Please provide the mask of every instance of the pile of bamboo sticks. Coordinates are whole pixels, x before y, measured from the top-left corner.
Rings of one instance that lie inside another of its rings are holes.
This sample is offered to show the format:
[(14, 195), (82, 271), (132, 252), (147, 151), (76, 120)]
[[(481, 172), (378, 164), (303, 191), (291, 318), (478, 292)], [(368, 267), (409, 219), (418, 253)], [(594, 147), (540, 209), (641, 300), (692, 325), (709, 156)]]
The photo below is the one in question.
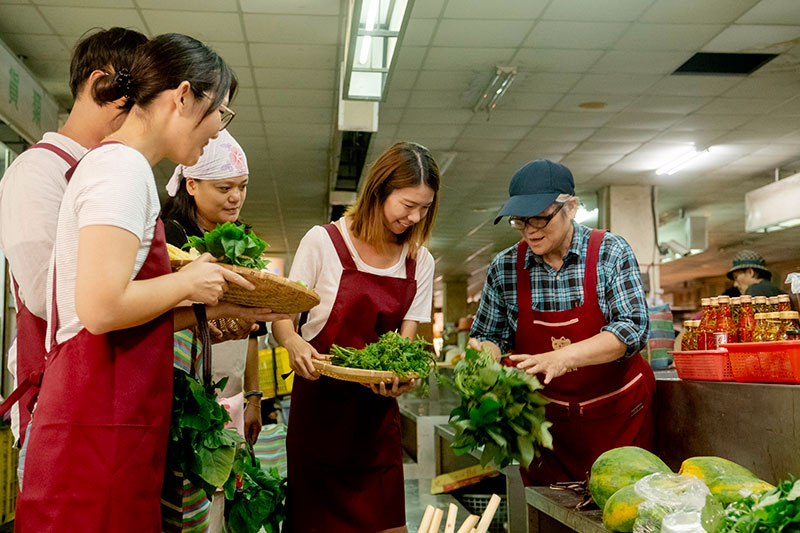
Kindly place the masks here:
[[(455, 527), (457, 511), (457, 506), (450, 503), (445, 524), (444, 533), (487, 533), (489, 527), (500, 503), (501, 499), (497, 494), (493, 494), (486, 508), (481, 516), (475, 515), (469, 515), (456, 532)], [(435, 508), (428, 504), (418, 530), (421, 533), (439, 533), (441, 522), (444, 514), (442, 509)]]

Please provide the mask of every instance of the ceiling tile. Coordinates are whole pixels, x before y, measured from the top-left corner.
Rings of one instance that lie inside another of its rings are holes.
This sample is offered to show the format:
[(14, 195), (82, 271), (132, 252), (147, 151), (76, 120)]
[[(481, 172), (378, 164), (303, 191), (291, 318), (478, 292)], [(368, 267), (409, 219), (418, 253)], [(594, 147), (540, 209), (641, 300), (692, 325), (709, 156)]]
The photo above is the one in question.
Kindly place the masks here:
[(591, 128), (555, 127), (535, 126), (525, 139), (531, 141), (582, 141), (589, 137), (595, 130)]
[(710, 98), (703, 97), (681, 96), (640, 96), (628, 109), (628, 111), (637, 111), (657, 113), (678, 113), (689, 114), (698, 109), (710, 101)]
[(216, 51), (231, 67), (249, 67), (250, 64), (245, 43), (241, 42), (212, 42), (206, 41), (206, 44)]
[(800, 94), (800, 79), (795, 73), (785, 74), (756, 77), (751, 76), (723, 94), (727, 97), (777, 98), (783, 98), (788, 99)]
[(524, 150), (515, 149), (502, 161), (511, 168), (517, 169), (534, 160), (539, 159), (547, 159), (554, 162), (559, 162), (566, 156), (566, 152), (552, 152), (545, 150), (538, 149)]
[(639, 19), (644, 22), (691, 24), (726, 24), (734, 21), (756, 4), (760, 0), (726, 0), (722, 2), (699, 2), (695, 0), (657, 0)]
[(403, 37), (402, 46), (427, 46), (429, 45), (437, 23), (437, 19), (410, 19)]
[[(238, 8), (236, 0), (170, 0), (167, 3), (162, 0), (135, 0), (139, 9), (153, 9), (157, 10), (164, 9), (174, 10), (197, 11), (238, 12)], [(42, 0), (43, 3), (51, 3), (51, 0)], [(90, 1), (97, 2), (102, 0), (92, 0)], [(114, 0), (118, 2), (124, 0)]]
[(488, 115), (482, 112), (473, 114), (471, 124), (479, 125), (487, 123), (496, 126), (525, 126), (530, 127), (539, 122), (545, 113), (543, 112), (513, 110), (500, 108), (493, 111)]
[(676, 123), (672, 128), (676, 130), (684, 129), (699, 130), (709, 129), (710, 130), (725, 129), (729, 130), (737, 127), (754, 118), (748, 115), (720, 115), (700, 114), (696, 113)]
[[(570, 111), (586, 113), (606, 113), (622, 111), (635, 101), (637, 97), (630, 95), (588, 94), (569, 94), (560, 100), (554, 109), (560, 111)], [(607, 104), (601, 109), (583, 109), (578, 106), (588, 102), (601, 102)]]
[(253, 70), (256, 83), (259, 88), (284, 89), (328, 89), (332, 91), (336, 88), (336, 78), (334, 70), (288, 68), (254, 68)]
[(243, 37), (239, 16), (235, 13), (217, 13), (211, 14), (203, 12), (142, 10), (142, 14), (154, 35), (172, 32), (184, 33), (203, 41), (221, 40), (217, 37), (224, 36), (226, 41), (242, 41)]
[(327, 69), (336, 64), (336, 46), (332, 45), (323, 46), (317, 45), (264, 44), (251, 44), (250, 48), (253, 65), (257, 67), (283, 67), (316, 69), (314, 68)]
[(606, 142), (596, 142), (586, 141), (581, 144), (577, 151), (578, 153), (586, 155), (589, 154), (596, 154), (609, 155), (613, 154), (620, 155), (624, 155), (634, 151), (642, 144), (640, 143), (628, 143)]
[(714, 100), (698, 110), (698, 114), (764, 114), (775, 108), (779, 107), (783, 100), (771, 99), (741, 98), (729, 98), (721, 97)]
[(466, 47), (519, 47), (533, 24), (529, 21), (503, 20), (466, 20), (446, 19), (440, 21), (433, 41), (434, 46)]
[(428, 49), (427, 47), (419, 46), (404, 46), (396, 52), (397, 54), (395, 58), (396, 63), (395, 68), (399, 70), (419, 70), (421, 67)]
[(643, 11), (651, 4), (653, 0), (615, 0), (611, 2), (599, 2), (595, 0), (572, 0), (565, 2), (552, 2), (542, 15), (541, 19), (548, 20), (587, 21), (635, 21)]
[(691, 54), (680, 52), (648, 52), (626, 51), (609, 51), (593, 66), (591, 70), (598, 73), (624, 73), (647, 74), (667, 74), (672, 72), (689, 58)]
[(410, 107), (420, 108), (453, 109), (463, 108), (469, 106), (469, 102), (463, 102), (457, 93), (455, 94), (451, 91), (427, 91), (415, 90), (411, 92), (411, 97), (408, 103)]
[(64, 7), (49, 7), (41, 6), (40, 10), (44, 16), (53, 26), (59, 34), (71, 37), (82, 36), (88, 29), (96, 27), (104, 28), (112, 25), (124, 27), (142, 32), (146, 31), (145, 26), (137, 11), (132, 9), (111, 9)]
[(390, 89), (386, 101), (380, 104), (381, 107), (394, 108), (401, 107), (399, 108), (404, 108), (408, 102), (411, 91), (405, 90), (400, 90)]
[(413, 70), (397, 70), (392, 76), (390, 83), (392, 88), (402, 90), (411, 90), (415, 85), (417, 75), (417, 71)]
[(520, 50), (511, 61), (522, 70), (541, 72), (584, 72), (594, 65), (603, 53), (598, 50), (572, 50), (538, 49), (525, 48)]
[(401, 124), (398, 128), (395, 137), (402, 138), (412, 139), (418, 136), (423, 135), (436, 138), (451, 138), (458, 137), (464, 128), (462, 125), (432, 124)]
[(683, 143), (691, 143), (700, 146), (714, 144), (715, 140), (720, 138), (729, 132), (729, 128), (719, 129), (677, 129), (681, 126), (677, 126), (658, 135), (654, 140), (660, 142)]
[(472, 119), (475, 114), (469, 109), (439, 109), (417, 108), (408, 107), (403, 116), (403, 122), (409, 124), (455, 124), (464, 125)]
[(307, 44), (316, 45), (337, 44), (339, 32), (339, 16), (281, 15), (274, 15), (250, 14), (244, 17), (244, 25), (249, 42), (257, 42), (287, 44)]
[(550, 112), (538, 123), (542, 126), (557, 127), (599, 127), (605, 124), (614, 116), (612, 113), (592, 112), (559, 112)]
[[(238, 104), (246, 106), (257, 106), (258, 102), (255, 88), (239, 88), (236, 92), (233, 102), (230, 106), (235, 106)], [(237, 119), (241, 119), (246, 117), (237, 116)], [(247, 117), (247, 121), (251, 119), (251, 117)]]
[(420, 90), (444, 90), (457, 89), (464, 90), (473, 85), (474, 81), (477, 77), (484, 78), (472, 71), (441, 71), (423, 70), (418, 74), (414, 88)]
[(598, 130), (595, 134), (590, 137), (590, 141), (615, 142), (645, 142), (653, 138), (659, 133), (658, 130), (634, 129), (626, 129), (605, 127)]
[(662, 78), (647, 91), (651, 94), (668, 95), (699, 96), (716, 96), (723, 93), (742, 81), (743, 78), (730, 76), (706, 76), (670, 75)]
[(455, 143), (454, 148), (457, 151), (488, 150), (502, 152), (507, 152), (514, 148), (517, 143), (517, 140), (499, 139), (467, 139), (461, 138)]
[(514, 90), (519, 91), (545, 93), (565, 93), (572, 89), (581, 78), (581, 74), (569, 73), (550, 73), (528, 72), (524, 71), (518, 73), (518, 76), (514, 83)]
[(57, 79), (68, 80), (69, 76), (69, 62), (61, 60), (35, 60), (31, 59), (25, 63), (36, 76), (38, 79), (51, 80)]
[(529, 110), (544, 111), (552, 109), (562, 97), (559, 93), (540, 93), (518, 92), (511, 91), (502, 99), (498, 105), (498, 109), (514, 109)]
[(570, 92), (586, 94), (592, 93), (609, 94), (635, 95), (642, 94), (664, 77), (660, 75), (630, 74), (586, 74)]
[[(30, 3), (41, 5), (54, 6), (83, 7), (127, 8), (135, 8), (134, 1), (132, 0), (31, 0)], [(12, 2), (9, 3), (28, 3), (26, 2)], [(139, 2), (140, 6), (141, 8), (141, 2)]]
[(762, 0), (736, 21), (741, 24), (773, 24), (777, 25), (790, 24), (800, 24), (800, 11), (795, 0)]
[(424, 0), (426, 1), (415, 2), (412, 8), (411, 17), (412, 19), (419, 18), (439, 18), (439, 16), (445, 3), (445, 0)]
[(773, 116), (756, 117), (738, 128), (742, 130), (764, 132), (762, 133), (784, 135), (790, 133), (800, 128), (800, 117), (796, 116), (789, 116), (785, 117), (781, 120), (776, 120)]
[(265, 121), (269, 123), (297, 123), (302, 124), (306, 123), (321, 124), (331, 124), (333, 117), (333, 109), (322, 107), (277, 107), (268, 104), (271, 102), (265, 102), (265, 106), (262, 109)]
[(331, 132), (331, 128), (322, 128), (316, 124), (279, 123), (268, 123), (265, 127), (269, 139), (275, 136), (296, 137), (312, 139), (329, 139)]
[(611, 47), (628, 27), (628, 23), (616, 22), (575, 22), (542, 20), (537, 23), (530, 35), (525, 41), (523, 46), (544, 49), (558, 48), (563, 49), (607, 49)]
[(791, 46), (790, 42), (800, 38), (800, 26), (758, 25), (744, 25), (736, 24), (728, 27), (701, 49), (706, 52), (728, 52), (732, 53), (747, 52), (769, 52), (778, 53), (788, 50)]
[(437, 47), (431, 47), (424, 64), (425, 70), (471, 70), (489, 72), (493, 71), (497, 65), (507, 65), (514, 52), (514, 48), (473, 48), (461, 47), (457, 48)]
[(71, 51), (62, 44), (62, 39), (58, 37), (50, 35), (26, 34), (18, 34), (8, 33), (3, 35), (2, 40), (15, 54), (25, 56), (26, 58), (47, 60), (50, 59), (58, 59), (69, 61), (71, 57)]
[(458, 0), (449, 2), (444, 13), (444, 18), (465, 19), (471, 18), (484, 20), (499, 19), (517, 20), (522, 19), (533, 19), (539, 17), (549, 0), (504, 0), (500, 3), (487, 2), (483, 0)]
[(528, 140), (524, 140), (515, 147), (514, 152), (533, 154), (536, 153), (556, 153), (565, 154), (570, 152), (578, 146), (578, 142), (556, 142), (544, 140), (531, 140), (528, 137)]
[(339, 11), (340, 3), (327, 0), (293, 0), (289, 2), (285, 0), (240, 0), (241, 8), (244, 13), (260, 13), (283, 14), (308, 15), (339, 15)]
[(395, 125), (400, 122), (401, 118), (403, 117), (404, 111), (403, 109), (395, 108), (384, 108), (379, 110), (379, 132), (389, 125)]
[(787, 115), (796, 115), (800, 114), (800, 97), (796, 97), (783, 104), (771, 110), (770, 114), (778, 116)]
[(724, 25), (682, 24), (634, 24), (628, 30), (614, 45), (613, 48), (628, 50), (690, 51), (694, 52), (699, 49), (723, 30)]
[(531, 128), (528, 126), (509, 126), (489, 125), (485, 123), (483, 124), (472, 124), (467, 126), (462, 133), (462, 138), (495, 139), (511, 139), (518, 140), (525, 136)]
[(680, 120), (684, 117), (679, 114), (653, 113), (632, 112), (623, 112), (611, 120), (608, 124), (608, 126), (616, 128), (649, 129), (666, 129)]
[(0, 3), (0, 32), (5, 33), (46, 34), (51, 34), (51, 29), (47, 22), (39, 13), (35, 7), (28, 5), (9, 5)]
[(328, 107), (334, 105), (335, 93), (329, 90), (309, 89), (295, 89), (288, 91), (281, 89), (259, 89), (259, 95), (262, 105), (267, 106), (291, 106)]

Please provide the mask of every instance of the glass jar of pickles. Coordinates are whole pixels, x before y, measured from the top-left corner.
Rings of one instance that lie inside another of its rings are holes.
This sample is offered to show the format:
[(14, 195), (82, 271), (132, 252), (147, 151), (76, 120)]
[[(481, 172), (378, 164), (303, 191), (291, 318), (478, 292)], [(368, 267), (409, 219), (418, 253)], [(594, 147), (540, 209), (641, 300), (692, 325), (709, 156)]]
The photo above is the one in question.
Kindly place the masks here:
[(780, 319), (780, 327), (778, 340), (790, 340), (789, 335), (789, 331), (797, 330), (800, 329), (800, 325), (798, 322), (799, 314), (795, 311), (785, 311), (779, 313)]
[(741, 297), (732, 297), (730, 305), (731, 310), (731, 314), (734, 324), (738, 324), (740, 316), (741, 304)]
[(765, 342), (767, 339), (767, 313), (755, 313), (755, 323), (753, 332), (752, 337), (752, 342)]
[(700, 321), (690, 320), (686, 320), (684, 323), (684, 334), (681, 340), (681, 351), (690, 351), (697, 350), (697, 333), (696, 328)]
[(766, 314), (766, 323), (767, 321), (765, 338), (762, 340), (765, 342), (771, 342), (780, 340), (781, 330), (781, 320), (780, 313), (776, 312), (771, 312)]
[(779, 303), (778, 298), (779, 297), (776, 296), (772, 297), (768, 297), (767, 300), (768, 312), (772, 313), (773, 312), (779, 312)]
[(756, 313), (765, 313), (769, 312), (767, 302), (767, 298), (764, 296), (754, 296), (753, 301), (754, 309)]
[(791, 304), (789, 295), (783, 294), (778, 296), (778, 308), (779, 312), (784, 312), (791, 311)]

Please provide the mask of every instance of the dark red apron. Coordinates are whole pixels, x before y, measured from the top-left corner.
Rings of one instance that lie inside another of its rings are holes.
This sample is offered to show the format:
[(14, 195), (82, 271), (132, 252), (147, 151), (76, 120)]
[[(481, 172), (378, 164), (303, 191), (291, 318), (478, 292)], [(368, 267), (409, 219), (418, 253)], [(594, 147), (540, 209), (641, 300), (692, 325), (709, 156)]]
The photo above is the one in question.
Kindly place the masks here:
[[(17, 504), (15, 531), (27, 533), (55, 532), (128, 533), (159, 532), (161, 526), (159, 506), (171, 410), (173, 317), (171, 311), (143, 325), (102, 335), (94, 335), (85, 329), (50, 352), (31, 429), (27, 452), (22, 492)], [(155, 278), (170, 272), (162, 221), (158, 218), (149, 253), (135, 280)], [(54, 287), (52, 333), (54, 339), (57, 320)]]
[[(16, 343), (17, 359), (15, 373), (17, 388), (0, 406), (0, 415), (4, 414), (15, 403), (19, 400), (19, 415), (20, 445), (24, 440), (28, 425), (38, 392), (42, 374), (45, 365), (47, 321), (35, 315), (26, 307), (19, 296), (19, 287), (15, 280), (13, 285), (16, 302)], [(48, 143), (41, 142), (33, 145), (29, 149), (39, 148), (53, 152), (66, 162), (71, 169), (78, 163), (70, 154), (58, 147)]]
[[(650, 366), (638, 353), (628, 359), (580, 368), (552, 380), (544, 389), (544, 393), (552, 402), (546, 406), (546, 419), (552, 423), (553, 450), (544, 450), (541, 458), (535, 459), (529, 470), (522, 469), (522, 480), (527, 485), (544, 485), (559, 481), (584, 480), (599, 454), (616, 447), (631, 445), (652, 449), (654, 434), (653, 399), (655, 390), (655, 379)], [(565, 311), (545, 312), (532, 310), (530, 274), (524, 267), (528, 245), (523, 240), (519, 245), (517, 254), (517, 300), (519, 312), (514, 353), (530, 354), (547, 353), (568, 344), (587, 339), (601, 332), (607, 322), (597, 299), (597, 268), (604, 231), (593, 230), (589, 239), (583, 286), (584, 301), (582, 305)]]
[[(365, 386), (324, 377), (312, 382), (297, 375), (293, 387), (287, 438), (288, 468), (288, 518), (286, 531), (293, 533), (368, 533), (405, 525), (404, 483), (398, 405), (395, 399), (377, 395)], [(334, 224), (325, 225), (344, 269), (331, 313), (323, 329), (310, 343), (320, 354), (328, 354), (332, 344), (360, 348), (378, 340), (379, 335), (399, 328), (416, 294), (415, 261), (406, 258), (406, 278), (394, 278), (359, 271), (339, 231)]]

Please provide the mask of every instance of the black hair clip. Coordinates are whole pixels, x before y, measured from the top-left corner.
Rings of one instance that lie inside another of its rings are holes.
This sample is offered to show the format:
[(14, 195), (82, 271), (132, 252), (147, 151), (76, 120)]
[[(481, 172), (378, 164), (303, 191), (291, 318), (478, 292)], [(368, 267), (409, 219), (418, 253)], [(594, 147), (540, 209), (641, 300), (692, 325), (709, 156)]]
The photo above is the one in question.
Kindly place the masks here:
[(121, 97), (125, 97), (130, 95), (132, 83), (132, 80), (129, 69), (123, 67), (116, 73), (115, 80), (115, 86), (117, 90)]

